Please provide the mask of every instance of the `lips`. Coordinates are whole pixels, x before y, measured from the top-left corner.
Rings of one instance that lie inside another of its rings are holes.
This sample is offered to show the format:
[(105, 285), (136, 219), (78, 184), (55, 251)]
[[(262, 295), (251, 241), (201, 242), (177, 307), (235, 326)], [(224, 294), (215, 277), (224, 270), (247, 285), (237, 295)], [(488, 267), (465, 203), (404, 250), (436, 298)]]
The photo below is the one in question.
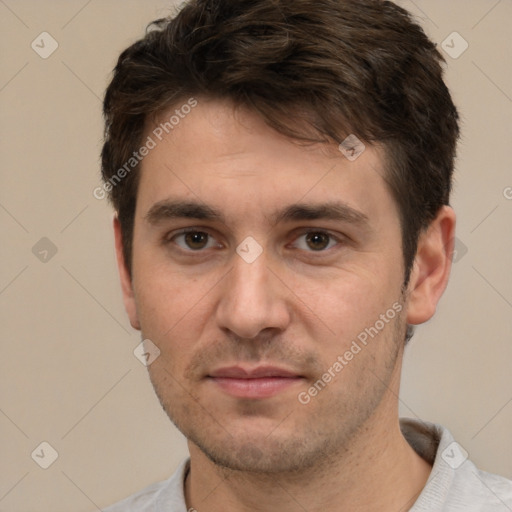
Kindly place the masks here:
[(227, 367), (218, 369), (209, 374), (210, 377), (216, 377), (240, 379), (253, 379), (271, 377), (281, 377), (285, 378), (296, 377), (300, 377), (300, 375), (278, 367), (272, 366), (262, 366), (250, 369), (248, 369), (238, 366), (231, 367)]
[(235, 397), (242, 398), (261, 399), (270, 397), (280, 393), (292, 386), (297, 384), (303, 380), (302, 376), (292, 371), (273, 366), (263, 366), (252, 368), (245, 368), (238, 366), (219, 368), (211, 372), (207, 377), (224, 392)]

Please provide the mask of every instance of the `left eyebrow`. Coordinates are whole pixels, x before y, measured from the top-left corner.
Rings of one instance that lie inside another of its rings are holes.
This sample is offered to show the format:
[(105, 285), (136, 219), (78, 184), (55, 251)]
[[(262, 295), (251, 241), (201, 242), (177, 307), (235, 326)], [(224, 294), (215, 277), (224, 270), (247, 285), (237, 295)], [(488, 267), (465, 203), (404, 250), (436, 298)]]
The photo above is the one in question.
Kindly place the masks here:
[(329, 202), (327, 203), (317, 204), (301, 203), (291, 205), (273, 214), (270, 218), (270, 224), (275, 225), (281, 222), (288, 221), (323, 220), (332, 220), (344, 222), (355, 225), (361, 228), (365, 227), (369, 227), (369, 219), (367, 215), (353, 208), (342, 202)]

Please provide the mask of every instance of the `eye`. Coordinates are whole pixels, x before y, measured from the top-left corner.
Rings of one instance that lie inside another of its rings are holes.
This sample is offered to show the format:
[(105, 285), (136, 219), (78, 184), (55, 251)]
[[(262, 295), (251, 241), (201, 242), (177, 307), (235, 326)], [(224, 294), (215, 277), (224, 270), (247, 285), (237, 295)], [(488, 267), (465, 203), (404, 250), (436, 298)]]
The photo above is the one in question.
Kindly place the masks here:
[(334, 236), (326, 232), (322, 231), (310, 231), (303, 234), (296, 240), (298, 240), (294, 245), (302, 250), (318, 252), (324, 251), (331, 248), (339, 242)]
[(189, 251), (198, 251), (214, 247), (220, 244), (215, 243), (215, 239), (205, 232), (194, 230), (189, 230), (187, 231), (183, 231), (171, 237), (169, 241), (176, 243), (181, 249)]

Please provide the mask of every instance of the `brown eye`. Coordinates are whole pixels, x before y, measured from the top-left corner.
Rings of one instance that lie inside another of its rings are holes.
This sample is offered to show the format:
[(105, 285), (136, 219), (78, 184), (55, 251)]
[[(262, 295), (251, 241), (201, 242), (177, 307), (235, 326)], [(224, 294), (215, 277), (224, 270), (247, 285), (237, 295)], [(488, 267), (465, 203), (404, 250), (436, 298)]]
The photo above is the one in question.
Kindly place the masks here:
[(329, 244), (331, 238), (327, 233), (319, 232), (311, 232), (306, 235), (306, 242), (308, 245), (308, 247), (315, 251), (320, 251), (325, 249)]
[(192, 252), (202, 253), (206, 253), (213, 249), (222, 249), (223, 247), (212, 234), (206, 231), (202, 231), (199, 229), (188, 228), (179, 231), (178, 233), (167, 235), (164, 240), (165, 245), (171, 245), (174, 249), (176, 245), (182, 253), (189, 253), (190, 256)]
[(208, 234), (203, 232), (189, 232), (183, 234), (185, 242), (188, 247), (193, 250), (199, 250), (205, 248), (208, 242)]

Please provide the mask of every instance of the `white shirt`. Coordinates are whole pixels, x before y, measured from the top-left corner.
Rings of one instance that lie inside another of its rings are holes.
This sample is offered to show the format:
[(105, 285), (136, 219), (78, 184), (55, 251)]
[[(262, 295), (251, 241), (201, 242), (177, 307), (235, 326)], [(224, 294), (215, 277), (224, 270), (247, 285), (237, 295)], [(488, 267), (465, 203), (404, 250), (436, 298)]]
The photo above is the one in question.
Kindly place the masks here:
[[(455, 442), (450, 432), (440, 425), (416, 420), (401, 418), (400, 425), (403, 435), (416, 452), (433, 466), (430, 476), (423, 490), (409, 512), (512, 512), (512, 481), (500, 476), (481, 471), (468, 459), (465, 450)], [(152, 485), (104, 510), (104, 512), (188, 512), (184, 497), (184, 478), (189, 469), (191, 459), (185, 459), (169, 479)]]

